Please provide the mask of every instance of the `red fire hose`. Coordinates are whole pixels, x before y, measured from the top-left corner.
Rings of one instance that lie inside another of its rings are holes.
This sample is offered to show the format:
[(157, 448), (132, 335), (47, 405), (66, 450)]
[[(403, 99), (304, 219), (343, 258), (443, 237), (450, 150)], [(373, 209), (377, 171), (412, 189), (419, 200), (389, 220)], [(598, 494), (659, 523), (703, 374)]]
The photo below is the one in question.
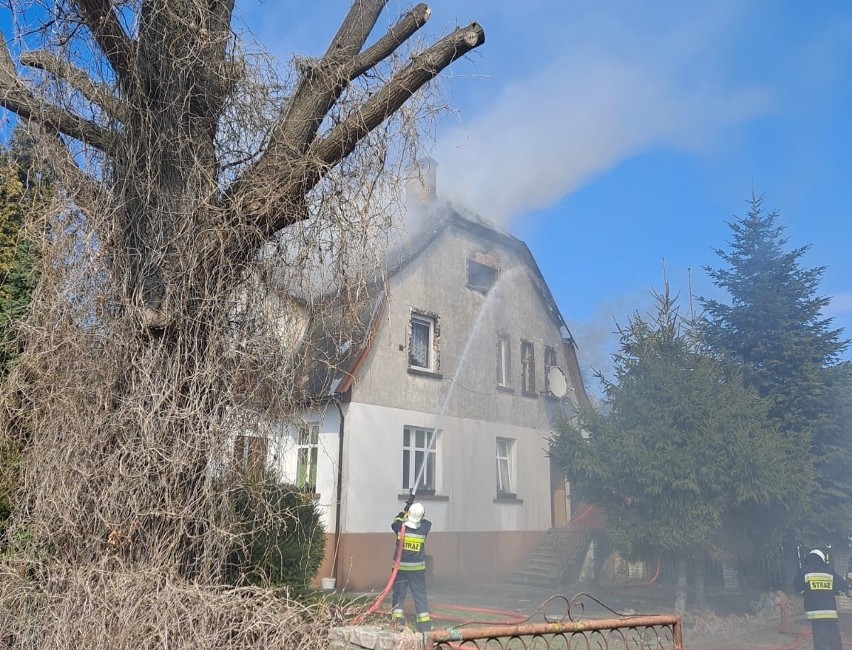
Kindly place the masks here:
[(375, 601), (368, 609), (357, 617), (354, 621), (353, 625), (360, 625), (366, 617), (374, 613), (379, 607), (391, 589), (398, 571), (398, 569), (401, 558), (404, 542), (406, 526), (403, 524), (400, 529), (398, 541), (398, 547), (395, 555), (393, 568), (387, 584)]

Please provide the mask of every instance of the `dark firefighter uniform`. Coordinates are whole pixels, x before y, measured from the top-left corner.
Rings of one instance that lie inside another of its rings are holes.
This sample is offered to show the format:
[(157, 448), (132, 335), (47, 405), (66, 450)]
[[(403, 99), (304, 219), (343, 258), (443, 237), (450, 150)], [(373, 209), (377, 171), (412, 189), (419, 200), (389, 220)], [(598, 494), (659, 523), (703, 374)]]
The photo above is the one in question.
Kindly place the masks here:
[(849, 588), (845, 580), (834, 572), (828, 564), (825, 553), (819, 550), (813, 550), (806, 557), (796, 577), (794, 588), (803, 595), (805, 616), (811, 625), (814, 650), (842, 650), (841, 638), (839, 628), (836, 595), (848, 592)]
[(417, 628), (423, 632), (431, 630), (425, 579), (426, 565), (425, 540), (431, 529), (431, 522), (423, 517), (424, 510), (422, 504), (414, 503), (406, 510), (400, 512), (394, 520), (391, 527), (396, 534), (395, 558), (399, 549), (400, 539), (404, 536), (401, 556), (392, 591), (392, 616), (394, 620), (401, 623), (404, 619), (404, 603), (407, 591), (410, 586), (417, 616)]

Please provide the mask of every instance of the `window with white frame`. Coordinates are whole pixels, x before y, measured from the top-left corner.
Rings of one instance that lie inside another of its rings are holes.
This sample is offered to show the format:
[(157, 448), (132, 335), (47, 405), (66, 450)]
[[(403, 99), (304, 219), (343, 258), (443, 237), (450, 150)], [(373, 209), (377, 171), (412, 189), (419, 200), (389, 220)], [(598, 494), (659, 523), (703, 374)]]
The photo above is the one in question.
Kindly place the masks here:
[(234, 462), (236, 467), (244, 471), (252, 473), (262, 473), (266, 468), (268, 448), (268, 441), (266, 437), (261, 436), (237, 435), (234, 442)]
[(496, 443), (496, 490), (498, 496), (511, 497), (515, 497), (514, 478), (513, 480), (514, 462), (513, 457), (515, 440), (506, 438), (497, 438)]
[(531, 395), (535, 393), (535, 366), (534, 347), (531, 341), (521, 340), (521, 382), (522, 392), (526, 394)]
[(403, 483), (402, 488), (408, 491), (416, 488), (417, 494), (428, 493), (434, 493), (436, 476), (437, 440), (437, 432), (431, 429), (406, 426), (403, 432), (403, 452), (402, 457)]
[(497, 340), (497, 386), (506, 387), (510, 386), (511, 369), (510, 358), (510, 341), (508, 336), (500, 335)]
[(296, 485), (305, 492), (312, 493), (316, 492), (316, 484), (318, 453), (318, 446), (319, 424), (315, 423), (304, 423), (299, 427), (296, 444), (297, 454)]
[(410, 323), (409, 358), (409, 366), (414, 369), (437, 372), (437, 357), (436, 353), (437, 327), (436, 317), (418, 312), (412, 312)]

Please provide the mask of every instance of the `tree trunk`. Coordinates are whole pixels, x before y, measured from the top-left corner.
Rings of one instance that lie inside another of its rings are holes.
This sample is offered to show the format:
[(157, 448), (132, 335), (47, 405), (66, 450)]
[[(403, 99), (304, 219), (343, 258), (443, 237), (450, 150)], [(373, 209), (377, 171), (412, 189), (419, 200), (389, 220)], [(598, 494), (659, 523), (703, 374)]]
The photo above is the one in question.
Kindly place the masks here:
[(693, 562), (694, 590), (694, 604), (697, 609), (705, 609), (705, 591), (704, 568), (704, 563), (700, 560), (694, 560)]
[(676, 562), (677, 570), (677, 578), (674, 607), (675, 613), (681, 615), (686, 611), (688, 583), (687, 581), (688, 567), (688, 563), (686, 558), (679, 555)]
[[(248, 63), (238, 57), (231, 22), (234, 0), (160, 0), (117, 7), (109, 0), (75, 0), (66, 4), (44, 35), (76, 41), (21, 56), (23, 64), (43, 71), (64, 93), (40, 92), (22, 78), (0, 40), (0, 105), (40, 125), (42, 138), (69, 202), (55, 209), (44, 244), (43, 296), (36, 303), (18, 385), (33, 432), (21, 467), (26, 495), (17, 530), (40, 551), (77, 564), (112, 558), (175, 575), (215, 580), (229, 539), (225, 474), (231, 435), (229, 420), (251, 403), (251, 387), (235, 385), (244, 367), (264, 381), (274, 375), (278, 380), (271, 408), (294, 407), (289, 397), (302, 378), (298, 359), (279, 372), (270, 361), (285, 355), (258, 345), (259, 317), (270, 310), (263, 294), (250, 295), (249, 285), (275, 285), (260, 277), (284, 273), (261, 263), (259, 252), (285, 228), (346, 209), (347, 196), (356, 196), (385, 169), (387, 151), (411, 149), (384, 140), (370, 141), (374, 131), (445, 67), (485, 41), (478, 24), (457, 29), (397, 67), (387, 62), (429, 18), (429, 8), (418, 4), (378, 39), (369, 37), (388, 0), (355, 0), (323, 57), (304, 61), (281, 106), (264, 105), (275, 92), (247, 73)], [(316, 242), (291, 237), (305, 252), (286, 250), (296, 267), (293, 286), (275, 287), (276, 291), (312, 294), (301, 282), (316, 257)], [(363, 172), (346, 169), (338, 192), (315, 200), (310, 193), (362, 144)], [(366, 213), (334, 231), (339, 244), (353, 231), (362, 239)], [(71, 140), (93, 152), (94, 163), (80, 170), (79, 145), (71, 152), (64, 147)], [(82, 51), (77, 65), (55, 53)], [(275, 327), (267, 325), (283, 349), (288, 342)], [(348, 281), (344, 291), (359, 293)]]

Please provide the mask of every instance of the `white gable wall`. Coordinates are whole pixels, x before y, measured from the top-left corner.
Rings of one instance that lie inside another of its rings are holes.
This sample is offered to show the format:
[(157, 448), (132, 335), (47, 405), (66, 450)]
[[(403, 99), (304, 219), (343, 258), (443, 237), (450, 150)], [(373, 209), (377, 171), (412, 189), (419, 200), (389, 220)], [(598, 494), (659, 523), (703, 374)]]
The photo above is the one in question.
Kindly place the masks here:
[[(346, 405), (343, 521), (338, 580), (355, 588), (374, 586), (385, 576), (392, 543), (388, 525), (406, 497), (402, 479), (402, 443), (404, 426), (415, 426), (438, 430), (436, 494), (419, 496), (434, 526), (428, 545), (436, 574), (443, 577), (486, 576), (490, 570), (506, 575), (520, 566), (551, 524), (551, 471), (545, 448), (556, 414), (572, 414), (576, 401), (571, 390), (563, 400), (541, 394), (545, 389), (544, 346), (555, 349), (557, 364), (568, 377), (567, 360), (559, 328), (534, 281), (535, 274), (513, 252), (461, 229), (445, 230), (425, 252), (390, 279), (388, 306), (367, 359), (356, 378), (350, 402)], [(409, 367), (409, 332), (412, 310), (437, 317), (439, 363), (436, 375), (413, 372)], [(467, 287), (467, 261), (484, 252), (499, 260), (500, 278), (486, 295)], [(513, 500), (496, 497), (496, 453), (497, 437), (514, 440)], [(535, 395), (521, 394), (521, 339), (532, 342), (535, 354)], [(497, 336), (508, 335), (511, 349), (510, 389), (497, 388)]]

